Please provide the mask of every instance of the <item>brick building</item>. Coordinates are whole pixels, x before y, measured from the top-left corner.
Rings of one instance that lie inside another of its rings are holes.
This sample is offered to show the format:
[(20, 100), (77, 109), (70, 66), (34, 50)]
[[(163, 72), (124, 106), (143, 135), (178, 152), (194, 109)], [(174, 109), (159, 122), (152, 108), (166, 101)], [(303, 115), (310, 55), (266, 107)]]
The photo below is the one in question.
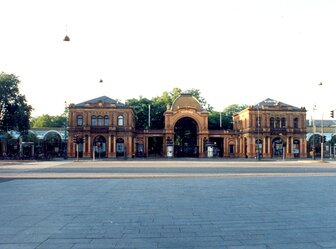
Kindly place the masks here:
[[(306, 157), (306, 108), (298, 108), (270, 99), (251, 106), (233, 116), (233, 130), (208, 130), (208, 113), (191, 94), (181, 94), (164, 113), (165, 127), (161, 130), (135, 130), (135, 124), (134, 113), (131, 107), (104, 96), (77, 104), (70, 104), (69, 109), (69, 123), (68, 130), (69, 136), (67, 152), (69, 157), (75, 157), (77, 150), (80, 157), (89, 158), (106, 158), (147, 156), (164, 157), (236, 157), (253, 158), (259, 155), (266, 158), (277, 157), (285, 158)], [(73, 140), (80, 138), (80, 143), (76, 144)]]

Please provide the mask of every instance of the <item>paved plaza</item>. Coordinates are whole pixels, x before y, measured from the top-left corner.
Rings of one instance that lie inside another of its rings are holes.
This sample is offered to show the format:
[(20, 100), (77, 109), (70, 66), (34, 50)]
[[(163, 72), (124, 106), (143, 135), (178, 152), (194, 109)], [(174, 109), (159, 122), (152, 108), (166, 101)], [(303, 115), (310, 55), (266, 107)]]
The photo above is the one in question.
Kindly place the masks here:
[(97, 162), (86, 161), (68, 161), (32, 162), (0, 162), (0, 248), (9, 249), (86, 249), (90, 248), (105, 249), (110, 248), (139, 249), (163, 248), (192, 249), (301, 249), (336, 248), (336, 164), (332, 162), (323, 163), (304, 161), (273, 162), (237, 161), (104, 161)]

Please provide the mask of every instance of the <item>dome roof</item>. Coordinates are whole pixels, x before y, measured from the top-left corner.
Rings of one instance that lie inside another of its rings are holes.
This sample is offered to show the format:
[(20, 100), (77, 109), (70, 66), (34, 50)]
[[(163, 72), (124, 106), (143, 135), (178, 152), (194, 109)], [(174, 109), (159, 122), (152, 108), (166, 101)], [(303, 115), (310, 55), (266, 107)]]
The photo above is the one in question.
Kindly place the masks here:
[(176, 111), (181, 108), (192, 108), (197, 110), (195, 111), (197, 111), (201, 112), (202, 110), (201, 104), (199, 102), (196, 98), (192, 96), (192, 94), (187, 93), (183, 93), (175, 100), (172, 106), (172, 111)]

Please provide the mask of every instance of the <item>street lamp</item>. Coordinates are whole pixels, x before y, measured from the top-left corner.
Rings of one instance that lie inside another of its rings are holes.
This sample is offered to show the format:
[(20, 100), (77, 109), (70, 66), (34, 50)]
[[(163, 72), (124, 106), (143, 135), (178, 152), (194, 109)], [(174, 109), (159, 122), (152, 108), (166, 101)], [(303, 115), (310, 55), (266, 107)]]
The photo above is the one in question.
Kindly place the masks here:
[[(324, 157), (324, 133), (323, 128), (324, 130), (324, 116), (322, 112), (321, 128), (321, 135), (322, 133), (321, 138), (321, 160), (323, 163)], [(318, 85), (318, 86), (322, 86), (323, 85), (321, 81)]]
[(65, 114), (64, 129), (64, 159), (67, 159), (67, 103), (65, 100)]
[(257, 143), (256, 142), (257, 146), (257, 155), (256, 159), (258, 160), (262, 159), (260, 157), (260, 141), (261, 143), (260, 136), (260, 129), (261, 125), (260, 120), (260, 103), (258, 103), (257, 106), (257, 141), (256, 139)]

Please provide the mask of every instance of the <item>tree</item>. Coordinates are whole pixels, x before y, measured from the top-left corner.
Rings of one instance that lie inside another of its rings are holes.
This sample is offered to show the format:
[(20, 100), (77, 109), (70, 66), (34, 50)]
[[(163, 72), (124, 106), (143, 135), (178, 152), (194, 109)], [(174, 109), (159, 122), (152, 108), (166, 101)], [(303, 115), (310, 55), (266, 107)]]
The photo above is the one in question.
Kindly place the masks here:
[[(238, 113), (248, 107), (244, 104), (241, 105), (237, 104), (232, 104), (225, 108), (224, 109), (222, 113), (211, 110), (209, 113), (209, 129), (231, 129), (233, 128), (232, 119), (234, 113)], [(222, 127), (220, 127), (220, 117), (222, 120)]]
[(28, 106), (25, 96), (19, 93), (19, 81), (18, 77), (12, 74), (7, 74), (1, 71), (0, 76), (0, 130), (5, 131), (12, 130), (16, 130), (22, 132), (29, 130), (29, 121), (32, 109), (33, 109), (29, 104)]
[[(171, 106), (174, 101), (180, 96), (183, 91), (179, 88), (174, 87), (171, 92), (164, 91), (161, 96), (155, 97), (150, 100), (146, 98), (140, 96), (139, 99), (135, 99), (135, 98), (127, 100), (128, 105), (133, 107), (135, 115), (136, 129), (149, 129), (147, 128), (156, 129), (164, 129), (164, 113), (167, 109), (167, 106)], [(191, 93), (199, 101), (203, 108), (206, 106), (206, 101), (201, 95), (200, 90), (196, 89), (192, 89), (185, 91)], [(149, 115), (149, 104), (150, 106), (150, 125), (148, 121)], [(213, 107), (208, 106), (209, 109)]]
[(63, 115), (59, 116), (51, 116), (47, 114), (44, 114), (44, 115), (36, 117), (37, 118), (32, 118), (31, 123), (31, 127), (34, 128), (46, 128), (44, 127), (57, 128), (64, 127), (66, 120), (66, 116)]
[(139, 99), (135, 99), (135, 98), (127, 100), (127, 104), (132, 107), (135, 115), (135, 125), (136, 129), (144, 129), (148, 128), (149, 104), (150, 106), (152, 103), (152, 101), (146, 98), (139, 97)]

